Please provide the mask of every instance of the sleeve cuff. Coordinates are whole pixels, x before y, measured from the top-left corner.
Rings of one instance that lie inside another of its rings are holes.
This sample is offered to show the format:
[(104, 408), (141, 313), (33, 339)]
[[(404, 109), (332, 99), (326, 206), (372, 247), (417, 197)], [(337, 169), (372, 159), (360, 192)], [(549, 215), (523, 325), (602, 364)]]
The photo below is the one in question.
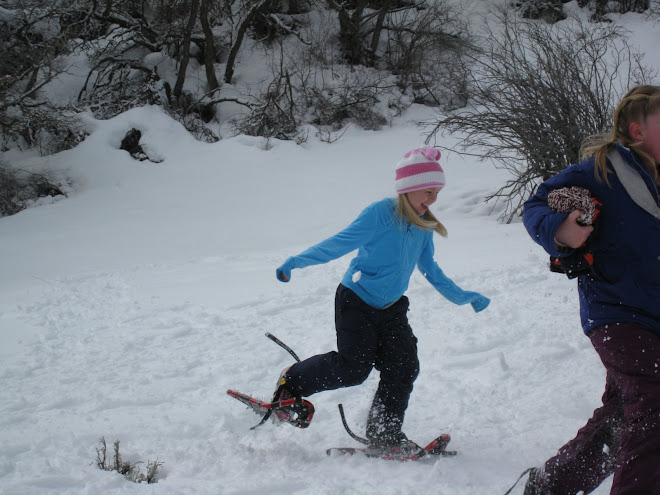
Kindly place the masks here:
[(569, 246), (563, 244), (559, 242), (558, 242), (555, 237), (553, 241), (553, 246), (557, 253), (561, 255), (565, 255), (570, 254), (575, 250)]

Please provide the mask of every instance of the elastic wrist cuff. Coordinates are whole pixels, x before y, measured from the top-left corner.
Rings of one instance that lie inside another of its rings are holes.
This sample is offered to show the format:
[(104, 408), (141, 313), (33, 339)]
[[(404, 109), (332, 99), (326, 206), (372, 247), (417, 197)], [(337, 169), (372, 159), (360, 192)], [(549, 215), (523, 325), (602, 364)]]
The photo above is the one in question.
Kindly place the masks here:
[(558, 242), (555, 237), (554, 242), (554, 247), (557, 252), (561, 254), (569, 254), (573, 252), (573, 248), (570, 247), (559, 242)]

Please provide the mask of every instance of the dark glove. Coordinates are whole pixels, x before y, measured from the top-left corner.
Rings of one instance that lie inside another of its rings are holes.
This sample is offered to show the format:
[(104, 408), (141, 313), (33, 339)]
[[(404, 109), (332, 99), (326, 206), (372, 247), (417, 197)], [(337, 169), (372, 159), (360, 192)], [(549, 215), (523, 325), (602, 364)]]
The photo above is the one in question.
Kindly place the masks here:
[(593, 256), (587, 249), (585, 246), (576, 250), (570, 255), (563, 257), (550, 256), (550, 271), (557, 273), (564, 273), (570, 279), (590, 273), (593, 262)]

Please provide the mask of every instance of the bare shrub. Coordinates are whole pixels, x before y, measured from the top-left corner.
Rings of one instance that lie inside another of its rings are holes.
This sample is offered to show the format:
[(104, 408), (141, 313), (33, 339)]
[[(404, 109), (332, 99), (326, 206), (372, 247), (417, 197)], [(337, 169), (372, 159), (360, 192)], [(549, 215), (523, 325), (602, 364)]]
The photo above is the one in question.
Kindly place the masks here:
[(0, 216), (7, 216), (15, 214), (23, 210), (28, 207), (30, 203), (44, 197), (52, 197), (61, 195), (66, 196), (63, 191), (65, 184), (44, 173), (40, 174), (14, 168), (6, 162), (0, 161)]
[(519, 2), (515, 2), (515, 4), (524, 18), (545, 20), (544, 21), (552, 23), (557, 22), (566, 18), (566, 16), (563, 11), (563, 0), (520, 0)]
[[(393, 2), (384, 2), (378, 10), (369, 10), (363, 0), (353, 12), (344, 12), (345, 4), (328, 3), (339, 15), (340, 31), (329, 21), (321, 31), (301, 29), (294, 34), (300, 43), (295, 50), (284, 40), (278, 40), (281, 49), (272, 64), (273, 79), (260, 93), (254, 96), (251, 111), (234, 125), (238, 133), (301, 141), (301, 127), (310, 123), (322, 134), (332, 134), (348, 124), (354, 124), (369, 130), (378, 130), (388, 123), (392, 114), (399, 113), (412, 102), (456, 107), (465, 103), (465, 76), (460, 73), (465, 66), (454, 61), (465, 47), (465, 26), (458, 21), (458, 14), (443, 2), (426, 4), (418, 10), (414, 4), (399, 6)], [(364, 32), (355, 32), (355, 43), (360, 43), (349, 58), (346, 42), (346, 16), (351, 16), (350, 23), (363, 26)], [(356, 63), (352, 65), (337, 64), (336, 53), (329, 49), (337, 37), (343, 40), (343, 56)], [(366, 65), (355, 65), (359, 58)]]
[(580, 0), (579, 5), (583, 7), (586, 6), (595, 11), (591, 20), (598, 21), (606, 20), (603, 15), (610, 13), (619, 13), (634, 12), (641, 13), (647, 11), (651, 6), (651, 0)]
[(354, 124), (368, 130), (378, 130), (389, 122), (381, 109), (381, 101), (390, 90), (399, 91), (390, 77), (376, 70), (363, 67), (335, 66), (331, 71), (311, 66), (292, 65), (279, 71), (263, 93), (256, 97), (257, 102), (250, 113), (236, 124), (236, 131), (250, 135), (269, 137), (288, 140), (300, 140), (302, 135), (301, 127), (305, 124), (312, 124), (322, 132), (334, 132), (349, 124)]
[(284, 69), (275, 75), (273, 79), (261, 94), (256, 97), (257, 102), (253, 104), (250, 112), (243, 118), (238, 121), (235, 127), (238, 132), (246, 135), (287, 140), (294, 140), (299, 134), (298, 124), (299, 120), (296, 102), (294, 96), (294, 91), (288, 70)]
[(95, 117), (102, 119), (110, 118), (134, 107), (155, 104), (168, 108), (171, 100), (171, 88), (169, 83), (160, 79), (156, 68), (148, 68), (139, 57), (132, 59), (122, 59), (117, 55), (107, 56), (102, 52), (91, 59), (95, 64), (80, 92), (78, 98), (79, 102), (87, 104)]
[(144, 472), (141, 470), (140, 465), (145, 464), (141, 461), (132, 462), (123, 460), (119, 450), (120, 441), (116, 440), (113, 445), (113, 452), (109, 458), (106, 440), (103, 436), (99, 441), (99, 446), (96, 450), (97, 454), (96, 463), (99, 468), (106, 471), (115, 471), (122, 475), (128, 480), (137, 483), (147, 482), (148, 484), (157, 483), (157, 474), (159, 467), (164, 464), (160, 461), (149, 461)]
[(0, 131), (3, 149), (13, 147), (24, 148), (37, 147), (42, 154), (49, 154), (73, 147), (85, 138), (85, 132), (81, 130), (74, 106), (49, 99), (45, 88), (68, 70), (70, 66), (65, 57), (74, 50), (76, 43), (70, 39), (71, 33), (64, 24), (67, 12), (58, 2), (42, 2), (38, 6), (20, 0), (8, 3), (0, 11), (0, 49), (2, 53), (0, 60)]
[(337, 68), (333, 78), (325, 78), (317, 84), (306, 86), (303, 93), (310, 118), (312, 124), (323, 129), (337, 131), (348, 123), (353, 123), (366, 130), (378, 130), (388, 123), (387, 119), (380, 110), (379, 100), (386, 92), (388, 88), (394, 87), (392, 81), (385, 75), (375, 70), (362, 67), (356, 67), (349, 69)]
[(487, 26), (480, 55), (472, 60), (469, 84), (470, 106), (455, 112), (442, 112), (437, 120), (423, 124), (429, 129), (427, 143), (438, 133), (449, 133), (459, 137), (458, 152), (471, 153), (483, 160), (487, 159), (511, 173), (512, 179), (486, 199), (504, 199), (506, 207), (502, 218), (508, 222), (517, 214), (539, 180), (545, 180), (578, 160), (581, 142), (590, 135), (605, 131), (610, 123), (615, 104), (629, 87), (642, 82), (652, 75), (641, 63), (641, 58), (629, 45), (623, 32), (611, 24), (595, 25), (576, 20), (559, 26), (519, 19), (507, 11), (499, 11), (494, 18), (499, 27)]
[(72, 148), (84, 140), (88, 134), (74, 108), (68, 105), (60, 105), (46, 100), (24, 99), (0, 110), (0, 134), (3, 148), (37, 149), (42, 156), (48, 155)]
[(399, 87), (404, 91), (411, 91), (416, 103), (441, 106), (447, 108), (457, 108), (465, 105), (467, 96), (465, 92), (467, 75), (460, 61), (464, 53), (472, 48), (466, 23), (462, 19), (462, 12), (456, 7), (443, 0), (427, 5), (423, 8), (401, 10), (391, 14), (383, 29), (387, 34), (386, 40), (381, 44), (383, 49), (382, 66), (396, 75)]
[[(605, 16), (608, 13), (644, 12), (650, 8), (651, 0), (578, 0), (578, 5), (583, 8), (586, 7), (594, 11), (590, 20), (594, 22), (609, 22)], [(566, 18), (563, 7), (566, 2), (563, 0), (520, 0), (513, 2), (523, 17), (531, 19), (540, 19), (552, 23), (557, 22)]]
[(618, 0), (618, 13), (634, 12), (643, 13), (651, 7), (651, 0)]

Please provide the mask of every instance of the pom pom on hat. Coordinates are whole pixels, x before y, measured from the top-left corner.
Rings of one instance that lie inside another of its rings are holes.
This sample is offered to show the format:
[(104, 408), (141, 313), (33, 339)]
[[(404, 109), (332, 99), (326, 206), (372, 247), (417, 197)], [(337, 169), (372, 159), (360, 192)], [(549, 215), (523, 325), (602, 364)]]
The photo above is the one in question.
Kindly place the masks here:
[(444, 172), (438, 161), (441, 155), (440, 151), (431, 147), (425, 147), (412, 150), (406, 153), (396, 166), (396, 172), (395, 187), (398, 194), (402, 194), (428, 188), (443, 188), (445, 184), (445, 179)]

